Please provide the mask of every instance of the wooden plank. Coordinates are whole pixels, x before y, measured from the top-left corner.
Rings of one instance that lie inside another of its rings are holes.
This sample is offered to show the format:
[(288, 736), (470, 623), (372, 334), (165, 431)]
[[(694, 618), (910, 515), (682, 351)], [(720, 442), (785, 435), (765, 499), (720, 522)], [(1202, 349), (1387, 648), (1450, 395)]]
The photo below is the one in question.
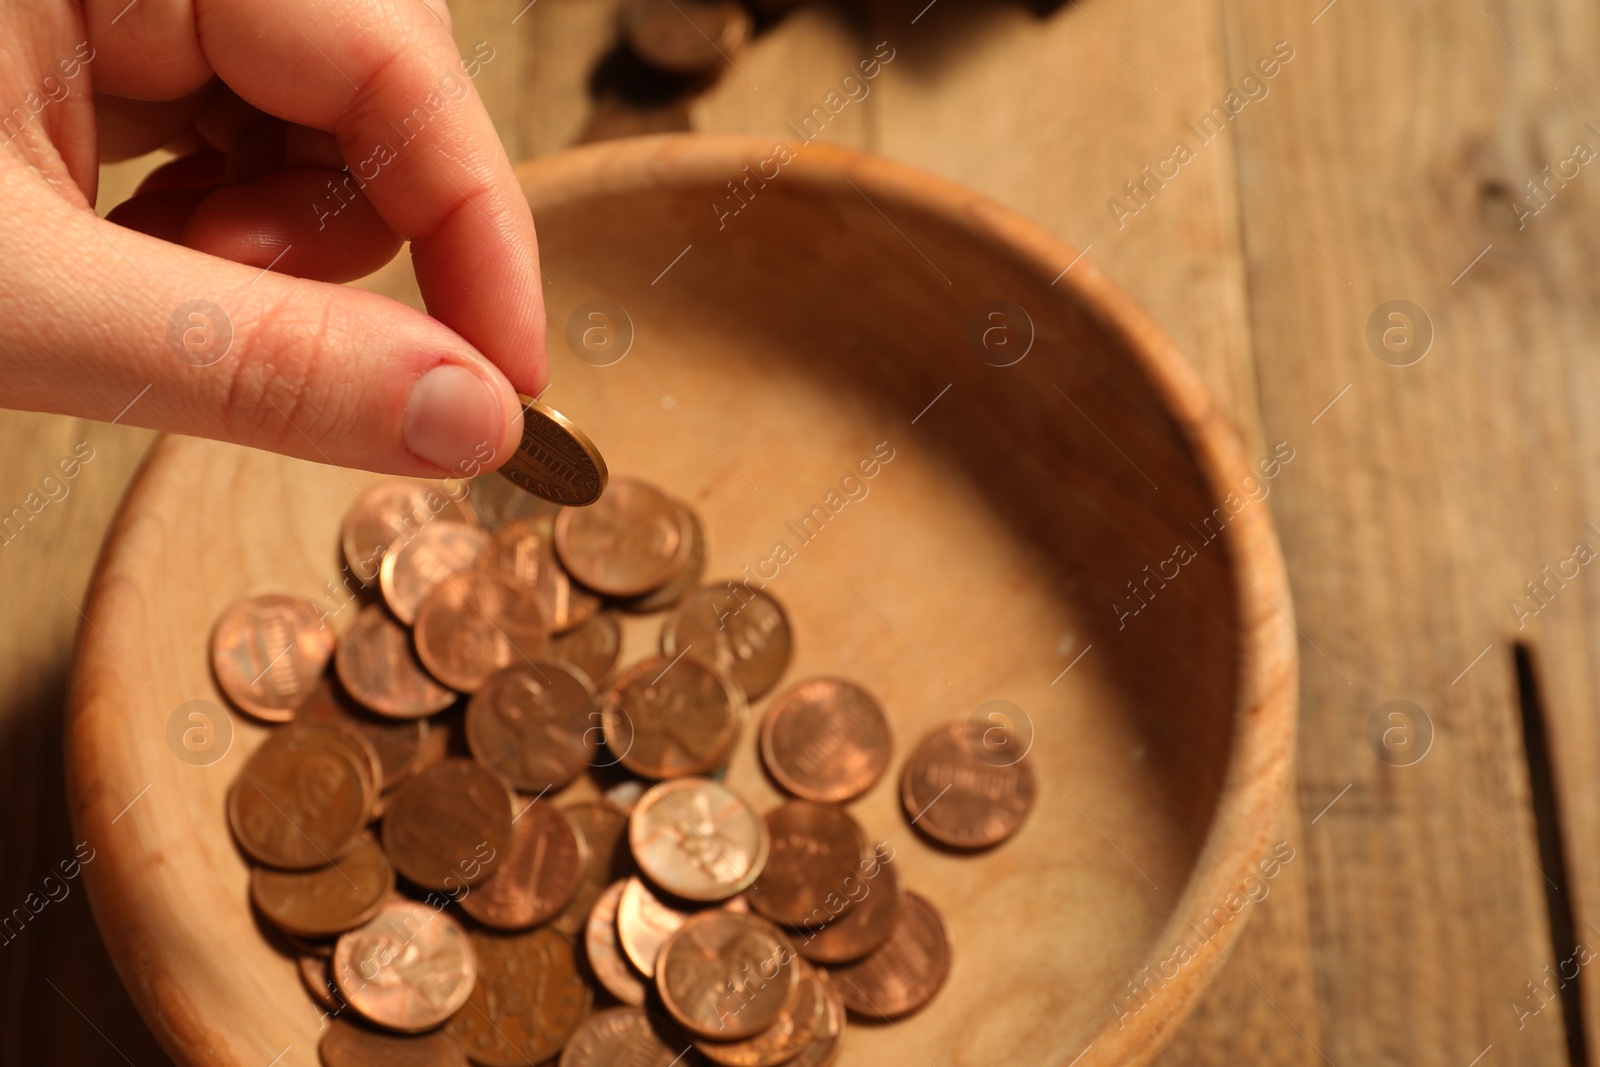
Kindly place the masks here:
[[(1192, 358), (1220, 403), (1236, 419), (1250, 454), (1266, 455), (1277, 440), (1264, 436), (1258, 418), (1238, 217), (1236, 144), (1230, 131), (1201, 147), (1173, 180), (1148, 184), (1145, 204), (1128, 197), (1125, 183), (1146, 181), (1144, 170), (1169, 157), (1186, 124), (1222, 99), (1234, 77), (1225, 56), (1220, 3), (1170, 4), (1088, 0), (1039, 17), (1020, 7), (937, 5), (920, 16), (924, 3), (886, 4), (874, 24), (873, 39), (892, 39), (900, 53), (877, 86), (875, 149), (980, 189), (1029, 215), (1094, 258), (1147, 307)], [(1321, 1063), (1307, 916), (1308, 867), (1299, 851), (1252, 917), (1229, 965), (1163, 1058), (1166, 1064)], [(1285, 811), (1280, 838), (1299, 850), (1305, 833), (1297, 810)], [(1109, 208), (1113, 197), (1139, 209), (1133, 214)]]
[[(1594, 12), (1572, 3), (1517, 8), (1487, 3), (1421, 9), (1355, 3), (1286, 5), (1252, 1), (1227, 10), (1229, 68), (1243, 70), (1269, 41), (1289, 40), (1297, 55), (1268, 98), (1238, 125), (1242, 218), (1266, 435), (1303, 441), (1302, 456), (1275, 498), (1304, 634), (1301, 810), (1311, 814), (1348, 789), (1307, 836), (1322, 1050), (1333, 1063), (1465, 1064), (1488, 1052), (1495, 1064), (1566, 1062), (1567, 1050), (1559, 1004), (1524, 1025), (1509, 1004), (1555, 960), (1511, 658), (1506, 598), (1581, 535), (1586, 474), (1575, 460), (1580, 417), (1560, 399), (1593, 379), (1571, 349), (1592, 353), (1595, 316), (1593, 257), (1593, 187), (1563, 190), (1551, 213), (1518, 232), (1502, 193), (1568, 152), (1595, 97), (1591, 55), (1600, 38)], [(1549, 619), (1563, 646), (1552, 659), (1555, 757), (1566, 794), (1572, 881), (1586, 918), (1593, 918), (1595, 805), (1579, 783), (1595, 779), (1592, 594), (1576, 594)], [(1364, 729), (1377, 706), (1396, 697), (1417, 702), (1435, 725), (1433, 749), (1415, 766), (1393, 766), (1376, 758)], [(1424, 306), (1438, 335), (1421, 363), (1399, 368), (1377, 359), (1364, 337), (1375, 308), (1396, 298)]]
[[(68, 823), (62, 772), (61, 710), (80, 605), (104, 529), (151, 436), (143, 431), (60, 417), (8, 412), (1, 414), (0, 510), (10, 518), (17, 507), (30, 517), (0, 534), (0, 585), (5, 597), (0, 634), (0, 809), (6, 813), (0, 828), (0, 912), (9, 920), (0, 941), (0, 1059), (38, 1063), (100, 1063), (118, 1059), (107, 1039), (139, 1063), (161, 1062), (161, 1056), (118, 982), (92, 921), (80, 880), (64, 876), (82, 869)], [(83, 1023), (86, 1015), (108, 1038)], [(62, 461), (75, 476), (64, 478)]]

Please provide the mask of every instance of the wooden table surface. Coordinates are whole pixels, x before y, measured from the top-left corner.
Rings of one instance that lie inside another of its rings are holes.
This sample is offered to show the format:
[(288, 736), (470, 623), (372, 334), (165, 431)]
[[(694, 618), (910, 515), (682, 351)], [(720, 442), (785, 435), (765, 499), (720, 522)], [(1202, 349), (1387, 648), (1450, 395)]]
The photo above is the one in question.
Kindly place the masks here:
[[(883, 154), (971, 185), (1033, 217), (1098, 261), (1167, 327), (1236, 419), (1253, 456), (1287, 442), (1296, 457), (1270, 488), (1294, 589), (1303, 674), (1299, 777), (1280, 829), (1295, 855), (1258, 907), (1232, 959), (1162, 1063), (1500, 1066), (1588, 1062), (1599, 1042), (1600, 869), (1600, 734), (1594, 696), (1600, 658), (1600, 581), (1585, 564), (1600, 552), (1599, 466), (1600, 178), (1579, 163), (1600, 151), (1600, 7), (1568, 0), (1235, 0), (1084, 0), (1062, 6), (986, 0), (808, 4), (759, 37), (720, 83), (688, 104), (694, 130), (783, 136), (884, 41), (895, 51), (866, 98), (846, 104), (821, 137)], [(58, 417), (0, 412), (0, 511), (22, 502), (61, 457), (93, 448), (78, 477), (0, 550), (0, 911), (43, 899), (44, 878), (74, 854), (63, 796), (60, 713), (80, 604), (101, 536), (152, 435), (143, 431)], [(0, 947), (0, 1063), (163, 1064), (110, 967), (77, 882)], [(514, 159), (554, 152), (578, 139), (594, 117), (589, 75), (613, 44), (613, 0), (455, 0), (455, 31), (464, 53), (483, 40), (494, 50), (476, 82)], [(146, 163), (107, 168), (101, 211), (128, 192)], [(1368, 340), (1372, 323), (1416, 331), (1397, 355)], [(1423, 309), (1393, 321), (1380, 306), (1400, 299)]]

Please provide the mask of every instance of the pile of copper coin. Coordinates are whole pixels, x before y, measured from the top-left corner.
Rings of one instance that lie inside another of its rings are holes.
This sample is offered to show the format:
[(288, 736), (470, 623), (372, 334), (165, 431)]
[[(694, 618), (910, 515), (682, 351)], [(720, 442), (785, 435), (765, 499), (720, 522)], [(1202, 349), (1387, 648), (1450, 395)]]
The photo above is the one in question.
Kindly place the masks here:
[[(384, 482), (361, 496), (342, 524), (343, 578), (316, 600), (285, 592), (259, 592), (227, 608), (212, 633), (211, 662), (220, 689), (239, 710), (276, 726), (246, 760), (227, 797), (233, 836), (251, 866), (250, 898), (263, 930), (294, 960), (321, 1017), (320, 1059), (328, 1067), (380, 1063), (512, 1065), (832, 1064), (840, 1054), (847, 1016), (889, 1020), (923, 1007), (945, 982), (952, 953), (944, 922), (931, 902), (901, 886), (891, 845), (873, 840), (843, 805), (875, 785), (893, 760), (887, 714), (866, 688), (838, 678), (804, 679), (779, 690), (794, 642), (788, 613), (769, 591), (738, 581), (705, 582), (706, 533), (692, 507), (642, 480), (614, 478), (591, 507), (558, 508), (491, 476), (469, 483)], [(1035, 797), (1028, 760), (995, 761), (984, 726), (960, 720), (932, 730), (909, 757), (899, 782), (903, 806), (920, 834), (957, 849), (994, 845), (1019, 829)], [(787, 801), (764, 814), (719, 781), (729, 763), (753, 747)], [(659, 622), (659, 653), (623, 664), (624, 635)], [(752, 703), (770, 695), (752, 745), (738, 746)]]

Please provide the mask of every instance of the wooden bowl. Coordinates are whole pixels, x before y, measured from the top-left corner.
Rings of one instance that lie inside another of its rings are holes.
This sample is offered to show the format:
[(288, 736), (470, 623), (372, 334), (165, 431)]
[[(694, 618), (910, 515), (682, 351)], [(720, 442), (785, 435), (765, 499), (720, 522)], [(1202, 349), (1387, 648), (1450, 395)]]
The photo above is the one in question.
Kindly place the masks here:
[[(1024, 219), (971, 192), (884, 161), (813, 144), (800, 150), (739, 138), (675, 137), (600, 144), (526, 165), (520, 175), (539, 225), (551, 320), (552, 403), (589, 430), (614, 471), (652, 479), (699, 508), (709, 531), (711, 577), (761, 568), (791, 614), (798, 641), (787, 681), (828, 673), (856, 679), (882, 697), (897, 735), (895, 767), (852, 810), (902, 857), (902, 880), (942, 908), (954, 945), (953, 971), (931, 1007), (892, 1026), (851, 1025), (842, 1064), (1130, 1064), (1154, 1055), (1216, 972), (1245, 919), (1238, 906), (1262, 879), (1293, 753), (1296, 664), (1286, 576), (1265, 505), (1251, 501), (1265, 483), (1188, 364), (1161, 331), (1089, 261)], [(77, 831), (97, 852), (83, 872), (98, 924), (121, 976), (162, 1045), (183, 1065), (314, 1064), (319, 1020), (289, 958), (264, 941), (247, 904), (246, 869), (224, 819), (224, 792), (264, 730), (238, 714), (233, 749), (213, 766), (189, 766), (168, 747), (168, 719), (186, 700), (222, 700), (207, 669), (207, 633), (222, 607), (257, 586), (285, 586), (317, 598), (338, 574), (336, 532), (345, 507), (376, 478), (197, 439), (167, 438), (155, 446), (108, 539), (87, 601), (66, 726), (70, 795)], [(933, 723), (966, 718), (991, 698), (1020, 705), (1040, 791), (1019, 835), (978, 855), (941, 850), (907, 827), (895, 782), (904, 754)], [(779, 799), (754, 755), (759, 701), (729, 779), (764, 809)], [(574, 358), (597, 307), (620, 333)], [(377, 279), (378, 288), (414, 300), (404, 263)], [(655, 619), (629, 630), (634, 655), (651, 644)], [(892, 453), (872, 477), (846, 481), (862, 461)]]

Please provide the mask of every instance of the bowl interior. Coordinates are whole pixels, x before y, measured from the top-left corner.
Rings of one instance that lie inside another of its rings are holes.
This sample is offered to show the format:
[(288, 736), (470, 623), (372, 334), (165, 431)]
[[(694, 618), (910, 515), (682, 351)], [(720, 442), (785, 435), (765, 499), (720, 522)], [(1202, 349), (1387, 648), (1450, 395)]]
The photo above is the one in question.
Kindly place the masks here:
[[(822, 673), (853, 678), (880, 696), (892, 719), (898, 751), (891, 772), (851, 808), (872, 835), (895, 845), (905, 883), (941, 907), (955, 947), (951, 978), (931, 1008), (891, 1026), (851, 1025), (842, 1064), (1066, 1064), (1116, 1019), (1108, 1007), (1156, 943), (1200, 863), (1227, 776), (1242, 683), (1236, 564), (1226, 539), (1210, 541), (1218, 483), (1174, 409), (1188, 401), (1152, 375), (1125, 320), (996, 232), (982, 204), (918, 195), (849, 160), (798, 158), (760, 184), (715, 152), (600, 148), (585, 166), (527, 171), (543, 251), (554, 385), (545, 399), (590, 432), (614, 472), (650, 478), (697, 507), (710, 537), (709, 578), (759, 575), (790, 611), (797, 642), (787, 682)], [(113, 649), (86, 642), (70, 731), (75, 809), (90, 828), (151, 786), (105, 833), (121, 835), (110, 863), (85, 868), (103, 933), (146, 1016), (178, 1059), (227, 1063), (312, 1062), (320, 1022), (293, 969), (257, 932), (247, 903), (246, 871), (224, 821), (223, 793), (263, 731), (237, 715), (233, 751), (209, 768), (182, 764), (165, 745), (167, 719), (185, 700), (219, 697), (207, 670), (207, 632), (222, 606), (260, 585), (284, 586), (331, 602), (339, 517), (376, 475), (325, 468), (209, 442), (166, 440), (131, 497), (102, 565), (91, 615)], [(909, 829), (896, 795), (901, 759), (924, 731), (1000, 698), (1019, 705), (1039, 784), (1038, 804), (1016, 838), (978, 855), (940, 850)], [(755, 755), (756, 701), (728, 781), (764, 809), (780, 800)], [(659, 619), (629, 624), (631, 656), (649, 651)], [(415, 300), (403, 265), (375, 280), (377, 288)], [(1196, 550), (1174, 578), (1170, 561), (1180, 543)]]

